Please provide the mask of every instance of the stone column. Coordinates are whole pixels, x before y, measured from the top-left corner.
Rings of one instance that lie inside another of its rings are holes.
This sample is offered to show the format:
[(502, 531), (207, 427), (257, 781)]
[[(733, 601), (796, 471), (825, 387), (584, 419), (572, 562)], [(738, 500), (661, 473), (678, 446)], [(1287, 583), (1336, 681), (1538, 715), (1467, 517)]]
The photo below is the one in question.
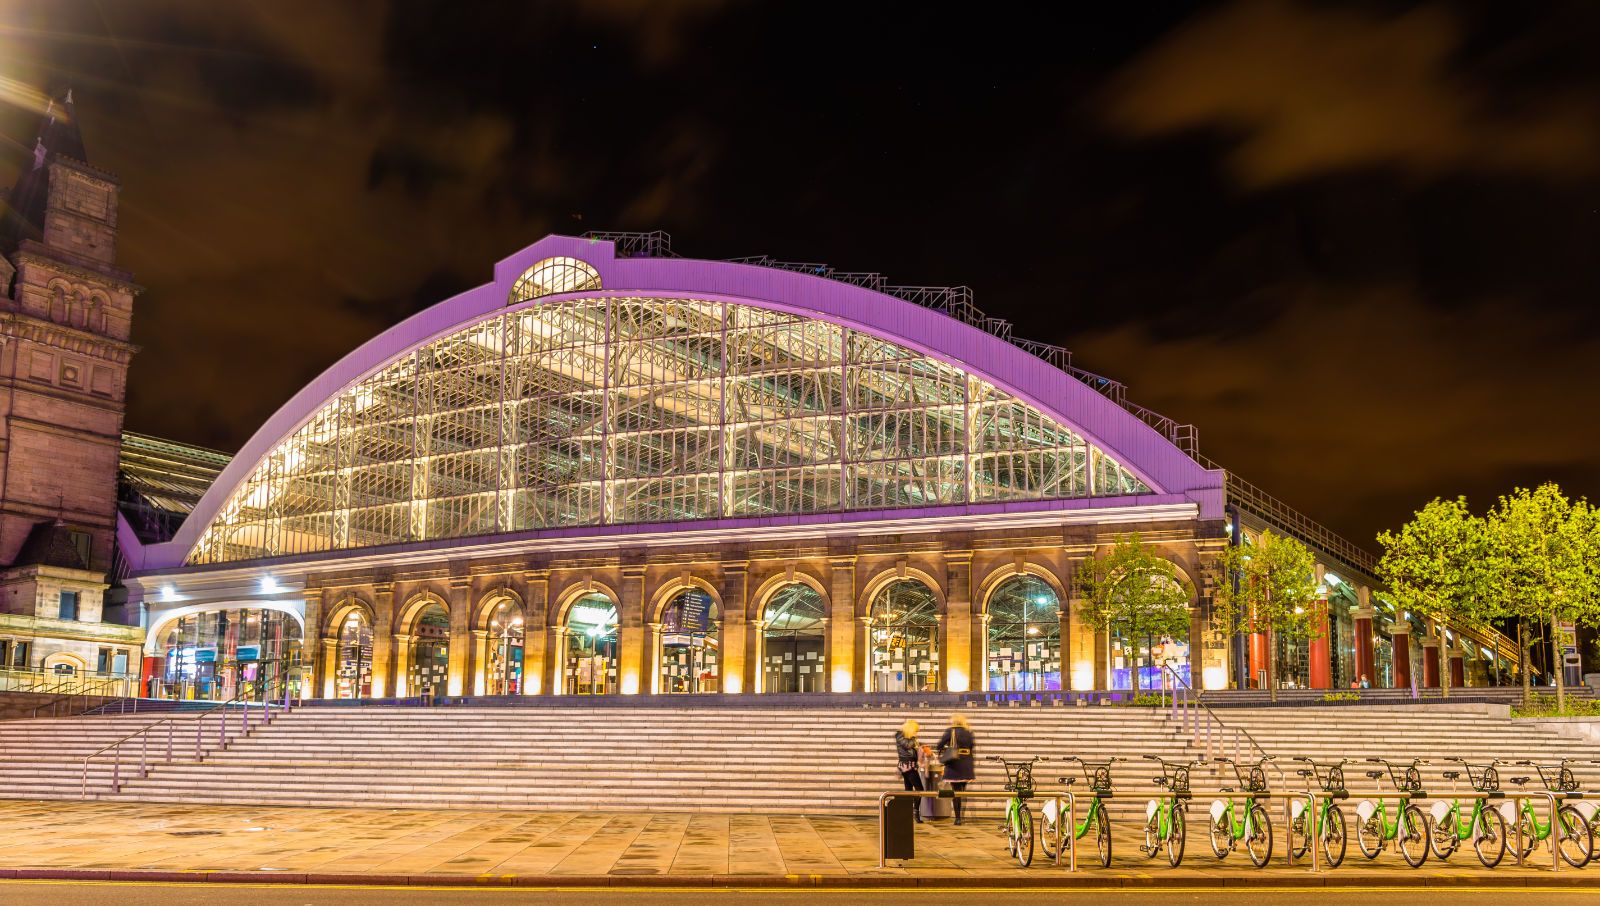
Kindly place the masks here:
[(488, 630), (474, 628), (469, 631), (472, 642), (472, 682), (470, 687), (474, 690), (472, 694), (480, 696), (488, 694), (489, 636)]
[(645, 685), (650, 695), (658, 695), (663, 693), (662, 670), (661, 662), (662, 652), (662, 630), (663, 624), (659, 622), (651, 622), (646, 625), (649, 651), (649, 681)]
[(856, 617), (856, 558), (852, 556), (830, 558), (829, 633), (827, 638), (828, 652), (826, 687), (835, 692), (857, 691), (863, 671), (858, 655), (856, 642), (860, 629)]
[(766, 692), (764, 676), (766, 652), (765, 647), (765, 629), (768, 622), (759, 618), (748, 623), (745, 648), (747, 653), (745, 691), (753, 693), (761, 693)]
[(1373, 642), (1373, 626), (1375, 615), (1374, 609), (1366, 603), (1368, 599), (1368, 590), (1363, 586), (1358, 592), (1362, 602), (1353, 613), (1353, 636), (1356, 665), (1356, 678), (1358, 682), (1363, 675), (1375, 687), (1377, 683)]
[(1073, 632), (1070, 599), (1061, 603), (1057, 610), (1059, 625), (1059, 640), (1060, 686), (1063, 691), (1073, 690), (1071, 675), (1077, 633)]
[(548, 695), (564, 695), (571, 691), (566, 686), (565, 664), (566, 656), (565, 644), (567, 640), (564, 626), (549, 626), (547, 630), (547, 655)]
[(321, 643), (323, 612), (323, 591), (319, 588), (308, 588), (304, 590), (304, 621), (301, 648), (301, 675), (300, 693), (303, 698), (317, 698), (324, 683), (324, 676), (331, 673), (324, 658), (320, 657), (324, 647)]
[(393, 583), (381, 583), (373, 588), (375, 615), (373, 627), (372, 696), (376, 698), (390, 697), (394, 688), (394, 620)]
[[(831, 678), (828, 674), (833, 644), (833, 637), (831, 629), (831, 618), (824, 616), (821, 621), (822, 625), (823, 645), (822, 664), (825, 672), (817, 681), (817, 691), (826, 692), (830, 690)], [(765, 647), (763, 641), (763, 658), (765, 655)], [(764, 663), (761, 669), (765, 669)]]
[(946, 581), (947, 590), (946, 599), (945, 628), (946, 650), (940, 652), (940, 661), (944, 675), (941, 685), (943, 691), (963, 692), (972, 689), (979, 674), (972, 667), (982, 656), (982, 641), (984, 637), (975, 626), (971, 587), (971, 566), (973, 554), (970, 550), (945, 553)]
[(549, 684), (549, 651), (551, 639), (548, 629), (550, 617), (548, 596), (549, 570), (527, 570), (525, 577), (527, 610), (525, 614), (524, 647), (524, 694), (552, 694), (557, 687)]
[(860, 691), (869, 692), (873, 691), (872, 683), (871, 642), (871, 616), (862, 616), (856, 621), (859, 626), (859, 638), (855, 641), (859, 655), (858, 660), (862, 666), (857, 681)]
[(752, 643), (748, 617), (748, 561), (730, 561), (722, 564), (721, 592), (722, 600), (722, 632), (719, 672), (720, 691), (735, 694), (752, 690), (756, 688), (755, 672), (759, 670), (759, 658), (751, 654), (758, 643)]
[(415, 636), (405, 634), (394, 634), (392, 637), (394, 642), (392, 696), (397, 698), (420, 695), (424, 690), (410, 688), (410, 671), (414, 655)]
[(473, 662), (473, 640), (471, 634), (471, 579), (467, 576), (452, 576), (449, 581), (448, 604), (450, 623), (450, 637), (447, 688), (447, 694), (454, 696), (466, 695), (473, 684), (472, 676), (478, 669)]
[(1422, 640), (1423, 666), (1423, 688), (1438, 688), (1440, 684), (1440, 640), (1436, 637), (1427, 637)]
[(646, 603), (644, 590), (645, 568), (642, 564), (623, 566), (619, 594), (619, 634), (618, 693), (635, 696), (641, 691), (645, 664), (645, 645), (644, 610)]
[(1267, 632), (1257, 632), (1248, 634), (1248, 645), (1249, 683), (1252, 688), (1258, 688), (1263, 673), (1267, 668), (1269, 653), (1269, 637)]
[(979, 691), (985, 691), (989, 688), (987, 672), (990, 653), (989, 648), (989, 626), (993, 616), (986, 612), (974, 617), (973, 623), (974, 645), (974, 660), (977, 665), (972, 675), (972, 684), (970, 688)]
[(1397, 621), (1391, 628), (1393, 676), (1393, 687), (1401, 689), (1411, 688), (1410, 626), (1402, 621)]
[(334, 699), (337, 695), (336, 682), (336, 673), (338, 665), (338, 640), (332, 637), (322, 638), (320, 646), (322, 650), (319, 666), (319, 673), (322, 678), (322, 697), (328, 699)]

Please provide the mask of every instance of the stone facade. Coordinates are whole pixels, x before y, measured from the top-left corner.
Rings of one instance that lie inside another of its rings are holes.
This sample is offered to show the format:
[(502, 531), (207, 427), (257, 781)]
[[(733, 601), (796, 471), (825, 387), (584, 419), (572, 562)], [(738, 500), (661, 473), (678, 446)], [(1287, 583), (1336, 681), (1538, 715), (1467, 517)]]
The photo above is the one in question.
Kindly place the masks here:
[[(837, 692), (862, 691), (868, 676), (866, 622), (876, 591), (897, 578), (916, 578), (934, 591), (939, 610), (940, 690), (965, 691), (978, 688), (985, 674), (988, 600), (1005, 579), (1022, 573), (1039, 577), (1057, 592), (1066, 685), (1093, 689), (1106, 673), (1106, 635), (1082, 622), (1083, 602), (1073, 594), (1075, 573), (1084, 560), (1130, 531), (1172, 560), (1196, 586), (1191, 633), (1195, 674), (1210, 666), (1224, 677), (1225, 645), (1211, 629), (1207, 565), (1226, 539), (1221, 525), (1190, 520), (1092, 525), (1079, 524), (1019, 530), (985, 529), (926, 532), (906, 524), (886, 533), (794, 541), (639, 547), (576, 556), (535, 552), (347, 571), (321, 570), (306, 574), (303, 593), (304, 649), (314, 671), (302, 688), (307, 696), (334, 696), (339, 628), (356, 611), (374, 628), (372, 697), (417, 695), (406, 683), (408, 649), (414, 638), (416, 619), (426, 604), (441, 603), (450, 614), (449, 695), (483, 694), (487, 619), (507, 598), (523, 608), (525, 694), (562, 693), (561, 640), (568, 610), (583, 594), (602, 593), (619, 612), (619, 693), (648, 694), (662, 689), (657, 653), (662, 609), (677, 592), (695, 587), (710, 594), (719, 611), (720, 690), (728, 693), (761, 692), (761, 616), (774, 593), (793, 582), (808, 585), (824, 597), (828, 618), (824, 652), (829, 688)], [(184, 602), (185, 611), (207, 606), (197, 595)]]

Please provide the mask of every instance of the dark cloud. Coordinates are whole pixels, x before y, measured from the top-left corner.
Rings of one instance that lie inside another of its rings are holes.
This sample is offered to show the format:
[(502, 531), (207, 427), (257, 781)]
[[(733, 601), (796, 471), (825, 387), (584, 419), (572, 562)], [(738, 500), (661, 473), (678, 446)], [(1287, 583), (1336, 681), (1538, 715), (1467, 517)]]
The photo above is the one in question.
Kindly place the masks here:
[[(551, 231), (667, 228), (680, 252), (712, 258), (763, 253), (886, 273), (897, 282), (973, 285), (983, 308), (1017, 322), (1017, 334), (1074, 347), (1081, 365), (1129, 382), (1134, 399), (1200, 426), (1205, 452), (1363, 543), (1434, 493), (1487, 499), (1510, 484), (1555, 477), (1600, 497), (1593, 369), (1600, 329), (1600, 177), (1592, 163), (1600, 9), (1593, 5), (1232, 3), (1199, 8), (1127, 4), (948, 18), (894, 6), (604, 0), (526, 4), (399, 2), (212, 4), (173, 0), (0, 2), (0, 76), (38, 85), (73, 82), (93, 162), (124, 177), (121, 260), (149, 289), (137, 306), (128, 427), (234, 450), (314, 373), (402, 317), (488, 278), (494, 261)], [(0, 129), (14, 165), (31, 145), (32, 111), (0, 105)]]
[(1137, 59), (1116, 80), (1105, 108), (1108, 121), (1129, 135), (1148, 136), (1197, 129), (1213, 130), (1233, 141), (1228, 170), (1245, 185), (1260, 187), (1353, 167), (1389, 167), (1422, 177), (1464, 170), (1505, 171), (1551, 177), (1592, 175), (1600, 145), (1599, 93), (1569, 81), (1557, 92), (1499, 94), (1460, 64), (1466, 35), (1457, 11), (1434, 3), (1395, 13), (1365, 7), (1315, 4), (1297, 0), (1239, 0), (1220, 9), (1202, 14)]

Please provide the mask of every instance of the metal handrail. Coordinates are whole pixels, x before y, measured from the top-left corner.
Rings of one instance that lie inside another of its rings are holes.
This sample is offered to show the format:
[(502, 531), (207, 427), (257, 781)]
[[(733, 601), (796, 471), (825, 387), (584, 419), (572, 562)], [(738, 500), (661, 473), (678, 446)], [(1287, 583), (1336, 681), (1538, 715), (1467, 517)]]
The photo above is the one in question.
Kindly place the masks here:
[[(1211, 726), (1214, 722), (1220, 734), (1231, 730), (1234, 735), (1234, 754), (1236, 761), (1241, 755), (1239, 741), (1241, 736), (1248, 741), (1257, 755), (1265, 758), (1270, 754), (1247, 730), (1237, 727), (1229, 727), (1202, 698), (1189, 682), (1168, 663), (1163, 663), (1163, 674), (1171, 677), (1172, 711), (1174, 719), (1179, 722), (1180, 732), (1190, 733), (1195, 744), (1199, 745), (1203, 723), (1205, 736), (1204, 753), (1208, 759), (1212, 757)], [(1282, 767), (1275, 764), (1271, 765), (1285, 783), (1286, 775)], [(1203, 710), (1206, 720), (1202, 721), (1201, 716)]]
[[(167, 727), (167, 748), (164, 763), (172, 763), (174, 759), (174, 729), (178, 721), (188, 720), (196, 723), (195, 746), (195, 761), (202, 761), (206, 752), (203, 747), (206, 719), (217, 712), (222, 711), (215, 750), (225, 750), (229, 742), (228, 725), (228, 707), (242, 705), (239, 735), (248, 735), (251, 729), (251, 711), (254, 701), (242, 698), (239, 692), (234, 697), (195, 714), (176, 715), (158, 720), (86, 756), (82, 764), (80, 798), (88, 798), (88, 771), (93, 760), (109, 751), (115, 750), (111, 786), (111, 793), (119, 792), (121, 784), (120, 771), (122, 745), (142, 736), (139, 777), (147, 776), (149, 769), (149, 743), (155, 729), (164, 725)], [(271, 696), (266, 696), (261, 701), (262, 715), (258, 723), (265, 725), (271, 723), (273, 703)], [(287, 712), (289, 701), (285, 684), (286, 694), (282, 709)]]

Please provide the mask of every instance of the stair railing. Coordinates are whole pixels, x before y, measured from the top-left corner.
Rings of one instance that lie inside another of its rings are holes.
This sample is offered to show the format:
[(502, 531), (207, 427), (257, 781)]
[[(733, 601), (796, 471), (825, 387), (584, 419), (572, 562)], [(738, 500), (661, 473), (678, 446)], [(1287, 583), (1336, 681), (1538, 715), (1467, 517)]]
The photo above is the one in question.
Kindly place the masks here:
[[(275, 718), (274, 708), (281, 714), (290, 708), (287, 695), (282, 705), (275, 704), (269, 686), (259, 703), (242, 697), (242, 693), (193, 715), (183, 714), (158, 720), (90, 754), (83, 759), (80, 798), (87, 799), (89, 791), (88, 775), (91, 762), (108, 754), (112, 761), (111, 793), (119, 792), (122, 785), (122, 760), (125, 749), (138, 740), (139, 764), (134, 779), (143, 779), (152, 768), (151, 743), (155, 739), (157, 748), (155, 764), (171, 764), (178, 760), (177, 739), (179, 723), (190, 720), (194, 725), (194, 761), (198, 763), (211, 751), (224, 751), (233, 739), (247, 737), (254, 727), (265, 727)], [(207, 720), (215, 714), (218, 718), (214, 747), (207, 749)], [(161, 752), (160, 731), (165, 728), (165, 751)], [(260, 714), (253, 717), (259, 704)]]
[[(1247, 742), (1256, 757), (1264, 757), (1269, 754), (1248, 731), (1240, 727), (1229, 727), (1192, 687), (1188, 680), (1178, 673), (1170, 663), (1162, 664), (1167, 687), (1163, 694), (1171, 693), (1171, 718), (1178, 723), (1180, 731), (1191, 739), (1193, 745), (1202, 749), (1207, 760), (1214, 758), (1213, 741), (1215, 737), (1216, 752), (1226, 751), (1226, 739), (1231, 736), (1234, 761), (1240, 761), (1244, 753), (1243, 743)], [(1286, 777), (1282, 769), (1272, 765), (1282, 779)]]

